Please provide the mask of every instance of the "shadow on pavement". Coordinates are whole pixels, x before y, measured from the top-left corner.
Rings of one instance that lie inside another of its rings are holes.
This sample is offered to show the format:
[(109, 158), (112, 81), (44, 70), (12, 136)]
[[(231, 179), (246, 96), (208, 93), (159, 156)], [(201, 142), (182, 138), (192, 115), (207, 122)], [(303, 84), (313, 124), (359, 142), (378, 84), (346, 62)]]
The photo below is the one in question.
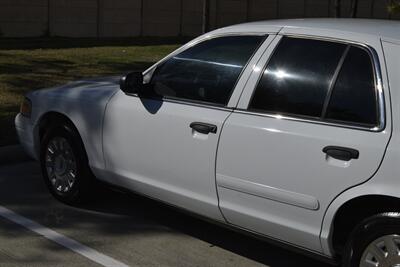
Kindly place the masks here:
[[(178, 210), (152, 200), (134, 194), (120, 193), (109, 189), (103, 188), (98, 196), (96, 201), (80, 207), (71, 207), (60, 204), (49, 195), (43, 184), (39, 169), (36, 163), (29, 162), (24, 164), (0, 168), (0, 204), (5, 206), (21, 214), (58, 231), (64, 232), (69, 236), (76, 239), (82, 238), (82, 232), (90, 231), (92, 235), (99, 236), (105, 240), (109, 236), (122, 240), (126, 239), (130, 242), (138, 242), (138, 237), (153, 236), (151, 245), (154, 250), (154, 258), (158, 257), (159, 253), (172, 250), (165, 242), (169, 242), (168, 239), (158, 244), (155, 240), (162, 239), (170, 235), (177, 235), (179, 240), (169, 244), (176, 247), (173, 257), (178, 261), (192, 261), (184, 253), (196, 253), (196, 246), (191, 250), (190, 246), (178, 241), (187, 236), (204, 241), (208, 248), (219, 248), (243, 257), (268, 266), (317, 266), (321, 267), (330, 266), (312, 259), (269, 244), (256, 239), (213, 224), (188, 215)], [(220, 254), (209, 254), (204, 257), (216, 257)], [(96, 243), (98, 239), (86, 242)], [(182, 259), (178, 259), (178, 254), (182, 254)], [(135, 263), (140, 265), (140, 261)]]
[[(226, 228), (201, 219), (172, 207), (133, 193), (122, 193), (110, 190), (104, 189), (104, 191), (109, 197), (107, 201), (100, 201), (80, 208), (87, 209), (110, 214), (116, 214), (134, 217), (140, 214), (144, 219), (152, 221), (169, 228), (204, 241), (211, 244), (211, 246), (217, 246), (258, 262), (272, 267), (275, 266), (318, 266), (322, 267), (331, 265), (319, 262), (315, 260), (276, 246), (267, 243), (250, 236)], [(141, 203), (138, 205), (135, 204), (133, 209), (132, 203)]]

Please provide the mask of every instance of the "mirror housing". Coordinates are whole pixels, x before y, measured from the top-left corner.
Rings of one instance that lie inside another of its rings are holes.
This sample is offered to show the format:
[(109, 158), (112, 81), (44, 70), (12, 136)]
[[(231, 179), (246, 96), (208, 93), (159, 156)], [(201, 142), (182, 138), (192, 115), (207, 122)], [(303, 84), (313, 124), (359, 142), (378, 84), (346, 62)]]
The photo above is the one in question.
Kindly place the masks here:
[(142, 72), (131, 72), (124, 76), (120, 79), (120, 89), (124, 92), (130, 94), (139, 94), (143, 87), (143, 76)]

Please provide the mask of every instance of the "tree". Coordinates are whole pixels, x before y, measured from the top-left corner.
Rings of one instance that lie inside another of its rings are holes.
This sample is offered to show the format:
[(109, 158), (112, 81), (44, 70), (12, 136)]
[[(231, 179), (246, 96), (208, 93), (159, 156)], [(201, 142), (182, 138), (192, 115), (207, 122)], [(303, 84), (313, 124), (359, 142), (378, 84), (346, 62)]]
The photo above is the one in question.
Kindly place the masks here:
[(388, 6), (388, 12), (391, 14), (396, 14), (400, 13), (400, 1), (391, 1), (391, 2)]
[[(387, 7), (389, 14), (400, 14), (400, 0), (390, 0), (388, 5)], [(357, 12), (358, 8), (359, 0), (352, 0), (351, 3), (350, 17), (352, 18), (356, 18), (357, 16)], [(335, 0), (335, 17), (341, 17), (341, 0)], [(373, 15), (373, 10), (375, 2), (376, 1), (372, 0), (371, 7), (371, 18)]]

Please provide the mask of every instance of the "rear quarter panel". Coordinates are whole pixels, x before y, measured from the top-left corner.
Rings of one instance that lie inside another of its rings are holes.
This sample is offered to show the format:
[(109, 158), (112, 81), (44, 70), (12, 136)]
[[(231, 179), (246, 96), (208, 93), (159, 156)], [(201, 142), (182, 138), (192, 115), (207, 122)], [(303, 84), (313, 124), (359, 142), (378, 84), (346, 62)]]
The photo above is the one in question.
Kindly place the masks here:
[(392, 125), (392, 135), (380, 167), (375, 175), (368, 181), (360, 185), (351, 188), (347, 190), (340, 195), (332, 202), (327, 211), (323, 223), (321, 233), (321, 242), (323, 249), (326, 254), (332, 255), (333, 251), (331, 241), (331, 236), (333, 229), (332, 225), (336, 212), (342, 205), (351, 200), (360, 196), (371, 195), (382, 195), (400, 198), (400, 168), (398, 167), (400, 162), (400, 120), (399, 122), (400, 106), (399, 100), (400, 94), (399, 90), (400, 88), (400, 42), (395, 40), (383, 39), (382, 42), (381, 64), (386, 104), (386, 116), (387, 126)]

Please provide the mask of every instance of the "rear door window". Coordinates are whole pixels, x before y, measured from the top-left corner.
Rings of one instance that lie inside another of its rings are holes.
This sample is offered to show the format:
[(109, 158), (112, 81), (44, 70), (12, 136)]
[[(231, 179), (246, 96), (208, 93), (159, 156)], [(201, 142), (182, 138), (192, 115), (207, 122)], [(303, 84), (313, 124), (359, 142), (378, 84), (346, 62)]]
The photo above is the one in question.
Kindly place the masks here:
[(375, 76), (372, 58), (368, 50), (358, 46), (328, 41), (283, 37), (267, 65), (265, 70), (256, 88), (248, 108), (249, 110), (271, 114), (314, 118), (315, 120), (369, 127), (378, 125), (379, 114)]
[(274, 114), (288, 114), (297, 116), (320, 117), (322, 113), (324, 102), (337, 66), (346, 48), (345, 44), (336, 43), (318, 40), (314, 40), (290, 38), (284, 37), (271, 58), (256, 89), (253, 97), (249, 106), (250, 110), (262, 111)]

